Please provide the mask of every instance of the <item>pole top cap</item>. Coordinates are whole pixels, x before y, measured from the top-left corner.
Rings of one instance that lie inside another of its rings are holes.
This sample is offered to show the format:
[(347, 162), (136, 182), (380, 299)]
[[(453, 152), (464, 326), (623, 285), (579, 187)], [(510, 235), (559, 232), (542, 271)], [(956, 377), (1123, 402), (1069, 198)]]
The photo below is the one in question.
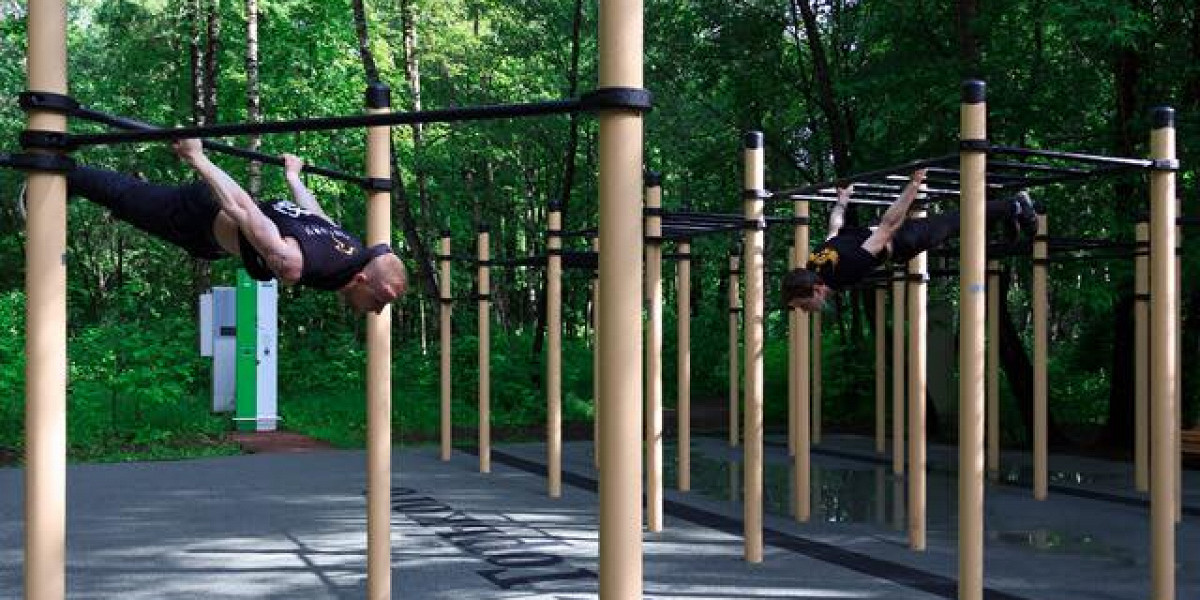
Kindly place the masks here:
[(744, 136), (744, 147), (747, 149), (755, 149), (763, 147), (764, 137), (762, 131), (749, 131)]
[(478, 226), (478, 232), (482, 234), (489, 233), (490, 229), (490, 225), (487, 223), (480, 223)]
[(976, 104), (983, 103), (986, 99), (986, 84), (983, 80), (977, 79), (969, 79), (962, 82), (962, 102), (966, 104)]
[(649, 170), (644, 173), (644, 185), (647, 187), (661, 187), (662, 177), (661, 173), (654, 171), (649, 171)]
[(1152, 124), (1155, 129), (1174, 127), (1175, 123), (1175, 111), (1172, 107), (1166, 106), (1161, 106), (1152, 108)]
[(384, 108), (389, 108), (391, 105), (391, 100), (390, 87), (386, 84), (380, 81), (373, 81), (367, 87), (365, 97), (366, 106), (373, 109)]
[(442, 229), (440, 233), (442, 238), (450, 238), (451, 236), (451, 230), (447, 228), (446, 229)]

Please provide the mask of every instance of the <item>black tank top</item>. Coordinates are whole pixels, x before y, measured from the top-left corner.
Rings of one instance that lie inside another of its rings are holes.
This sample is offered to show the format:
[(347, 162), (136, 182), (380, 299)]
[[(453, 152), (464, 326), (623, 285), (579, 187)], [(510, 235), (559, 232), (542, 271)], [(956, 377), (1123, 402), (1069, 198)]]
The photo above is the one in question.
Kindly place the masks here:
[(819, 246), (810, 254), (806, 268), (816, 273), (826, 285), (838, 290), (843, 289), (860, 281), (878, 267), (884, 261), (864, 249), (862, 245), (871, 234), (870, 229), (857, 227), (844, 227), (839, 233)]
[[(373, 258), (391, 252), (386, 243), (366, 248), (363, 243), (340, 227), (317, 214), (303, 208), (288, 200), (276, 200), (259, 203), (259, 209), (277, 226), (282, 237), (290, 237), (298, 241), (303, 259), (303, 268), (299, 284), (322, 290), (336, 291), (344, 286)], [(239, 232), (239, 243), (242, 260), (247, 271), (255, 280), (268, 281), (275, 277), (265, 260), (244, 235)]]

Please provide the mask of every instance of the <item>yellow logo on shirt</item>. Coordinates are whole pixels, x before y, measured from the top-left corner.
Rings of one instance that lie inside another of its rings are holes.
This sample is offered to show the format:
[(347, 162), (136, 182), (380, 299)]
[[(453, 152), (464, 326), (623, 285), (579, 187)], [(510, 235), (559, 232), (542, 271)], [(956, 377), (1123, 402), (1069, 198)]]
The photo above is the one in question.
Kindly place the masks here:
[(824, 248), (820, 252), (810, 253), (809, 262), (818, 266), (830, 265), (837, 266), (839, 259), (839, 254), (834, 248)]

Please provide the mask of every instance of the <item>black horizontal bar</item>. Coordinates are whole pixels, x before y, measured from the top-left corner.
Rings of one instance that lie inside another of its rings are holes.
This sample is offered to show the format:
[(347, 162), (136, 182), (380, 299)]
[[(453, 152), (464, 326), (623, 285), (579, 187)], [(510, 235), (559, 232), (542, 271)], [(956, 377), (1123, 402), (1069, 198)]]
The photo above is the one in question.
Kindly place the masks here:
[[(111, 114), (88, 108), (81, 107), (72, 114), (77, 117), (89, 121), (107, 125), (115, 128), (133, 131), (160, 131), (164, 128), (141, 121)], [(212, 151), (282, 167), (284, 163), (282, 158), (264, 153), (216, 142), (203, 140), (203, 146)], [(349, 182), (361, 186), (368, 185), (368, 178), (318, 166), (304, 165), (303, 172)]]
[(71, 142), (75, 147), (111, 144), (165, 141), (189, 138), (220, 137), (333, 130), (379, 126), (409, 125), (423, 123), (472, 121), (566, 114), (580, 111), (582, 105), (579, 99), (570, 99), (516, 104), (492, 105), (407, 112), (397, 112), (249, 123), (213, 125), (115, 133), (70, 135)]
[(1152, 160), (1108, 156), (1079, 153), (994, 145), (988, 150), (991, 155), (1026, 156), (1066, 160), (1101, 165), (1120, 165), (1125, 167), (1150, 169), (1154, 164)]
[(927, 159), (919, 160), (891, 167), (861, 173), (831, 181), (803, 186), (776, 192), (773, 196), (804, 194), (810, 194), (827, 187), (838, 187), (845, 184), (850, 184), (860, 181), (866, 181), (889, 175), (908, 173), (922, 168), (949, 163), (959, 159), (958, 153)]

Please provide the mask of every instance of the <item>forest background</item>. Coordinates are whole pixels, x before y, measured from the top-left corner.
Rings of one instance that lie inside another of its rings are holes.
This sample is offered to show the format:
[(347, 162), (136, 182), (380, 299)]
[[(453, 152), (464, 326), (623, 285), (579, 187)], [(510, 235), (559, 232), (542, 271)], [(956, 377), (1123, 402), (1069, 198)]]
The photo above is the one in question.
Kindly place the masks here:
[[(646, 81), (656, 105), (646, 119), (646, 167), (663, 173), (666, 207), (730, 213), (740, 211), (740, 138), (750, 128), (766, 132), (768, 188), (820, 181), (952, 151), (957, 146), (959, 82), (970, 75), (989, 82), (990, 137), (999, 143), (1137, 157), (1146, 156), (1150, 107), (1168, 103), (1178, 110), (1182, 210), (1195, 215), (1200, 119), (1200, 4), (1187, 0), (946, 0), (646, 0)], [(220, 123), (360, 113), (368, 79), (389, 83), (398, 111), (574, 97), (595, 86), (596, 0), (377, 0), (77, 0), (69, 3), (70, 94), (87, 106), (160, 124)], [(233, 265), (201, 263), (120, 223), (87, 202), (70, 203), (70, 449), (74, 459), (106, 460), (234, 452), (228, 418), (208, 413), (210, 362), (198, 356), (197, 295), (211, 285), (231, 285)], [(438, 411), (437, 312), (433, 257), (440, 229), (452, 231), (455, 254), (473, 254), (475, 228), (488, 223), (496, 257), (542, 253), (548, 202), (562, 201), (568, 231), (596, 225), (596, 124), (585, 116), (394, 128), (394, 243), (411, 269), (413, 289), (395, 308), (394, 422), (402, 442), (433, 439)], [(1125, 454), (1132, 438), (1132, 260), (1058, 262), (1051, 267), (1051, 441), (1059, 448)], [(280, 406), (285, 426), (346, 446), (360, 445), (365, 435), (363, 323), (331, 294), (286, 288), (280, 299)], [(542, 274), (535, 270), (497, 270), (494, 274), (493, 415), (502, 439), (534, 436), (544, 419)], [(0, 170), (0, 463), (18, 461), (23, 452), (24, 232), (17, 201), (21, 175)], [(873, 414), (873, 301), (868, 292), (846, 294), (824, 315), (824, 416), (829, 428), (868, 432)], [(727, 257), (737, 240), (719, 235), (693, 241), (693, 394), (700, 423), (719, 427), (727, 385)], [(1130, 241), (1147, 199), (1145, 180), (1138, 175), (1041, 190), (1054, 235)], [(1024, 444), (1030, 421), (1028, 259), (1005, 263), (1002, 326), (1004, 441)], [(569, 271), (565, 283), (564, 400), (567, 418), (583, 434), (592, 413), (590, 273)], [(11, 152), (24, 125), (16, 94), (25, 89), (25, 4), (0, 0), (0, 126)], [(363, 168), (364, 134), (354, 130), (228, 140), (355, 173)], [(454, 309), (454, 417), (468, 445), (476, 419), (475, 307), (459, 302)], [(1185, 233), (1183, 307), (1185, 428), (1197, 419), (1200, 336), (1200, 289), (1193, 280), (1200, 254)], [(184, 181), (191, 176), (163, 145), (90, 149), (76, 158), (160, 180)], [(786, 409), (786, 320), (770, 292), (766, 365), (768, 425), (780, 429)], [(944, 441), (955, 438), (954, 360), (932, 364), (930, 431)], [(364, 231), (364, 194), (348, 185), (308, 178), (327, 211), (353, 231)], [(953, 348), (957, 292), (951, 281), (931, 286), (932, 343)], [(280, 171), (220, 157), (220, 163), (263, 199), (287, 193)], [(666, 266), (665, 399), (674, 405), (674, 267)], [(767, 241), (771, 270), (782, 270), (789, 232), (772, 230)], [(458, 298), (473, 292), (473, 269), (456, 264), (452, 281)], [(824, 230), (824, 207), (814, 207), (816, 237)]]

